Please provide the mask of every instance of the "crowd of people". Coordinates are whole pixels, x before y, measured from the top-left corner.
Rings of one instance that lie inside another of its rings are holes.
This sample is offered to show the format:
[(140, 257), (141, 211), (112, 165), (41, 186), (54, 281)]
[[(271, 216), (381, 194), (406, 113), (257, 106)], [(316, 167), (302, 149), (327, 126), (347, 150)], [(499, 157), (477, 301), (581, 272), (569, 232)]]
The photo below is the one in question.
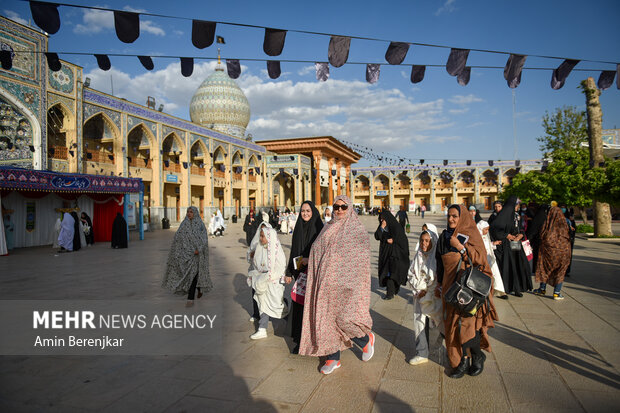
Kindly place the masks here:
[[(510, 293), (519, 298), (527, 291), (545, 296), (547, 283), (554, 287), (553, 299), (562, 300), (561, 287), (569, 268), (572, 254), (571, 232), (575, 229), (568, 210), (553, 206), (525, 205), (512, 196), (503, 203), (497, 202), (488, 221), (483, 220), (476, 208), (457, 204), (447, 207), (446, 228), (441, 232), (431, 223), (424, 223), (412, 259), (405, 229), (409, 219), (385, 209), (380, 212), (374, 237), (380, 244), (377, 264), (379, 285), (386, 288), (385, 301), (396, 298), (401, 287), (410, 284), (414, 297), (414, 341), (417, 352), (408, 360), (411, 365), (426, 363), (429, 358), (429, 329), (437, 329), (445, 342), (451, 377), (476, 376), (483, 372), (486, 357), (484, 351), (491, 351), (488, 332), (498, 318), (494, 303), (495, 296), (506, 299)], [(259, 326), (249, 338), (256, 340), (267, 337), (268, 320), (291, 318), (292, 353), (325, 358), (320, 372), (328, 374), (341, 367), (340, 353), (354, 345), (360, 347), (362, 361), (369, 361), (374, 355), (375, 337), (370, 313), (371, 255), (370, 239), (349, 198), (339, 195), (322, 216), (311, 201), (304, 201), (298, 215), (290, 211), (251, 211), (242, 226), (246, 233), (248, 269), (246, 282), (251, 289), (253, 311), (250, 320)], [(213, 287), (208, 270), (208, 240), (207, 231), (195, 207), (191, 207), (174, 238), (163, 283), (164, 287), (176, 293), (188, 294), (188, 306), (193, 305), (196, 289), (199, 297)], [(288, 235), (292, 231), (291, 250), (287, 260), (276, 230)], [(485, 291), (467, 280), (475, 276), (488, 280), (489, 288)], [(290, 300), (285, 294), (286, 284), (292, 284)], [(541, 284), (533, 290), (531, 274)], [(292, 215), (297, 215), (292, 222), (287, 219)]]

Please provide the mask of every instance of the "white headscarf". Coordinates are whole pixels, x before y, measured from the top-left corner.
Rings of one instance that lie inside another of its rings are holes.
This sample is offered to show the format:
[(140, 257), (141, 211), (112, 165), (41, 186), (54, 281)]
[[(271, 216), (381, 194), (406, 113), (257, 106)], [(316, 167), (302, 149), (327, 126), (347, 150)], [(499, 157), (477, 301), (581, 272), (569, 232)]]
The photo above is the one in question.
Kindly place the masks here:
[(413, 293), (416, 295), (422, 291), (427, 291), (424, 297), (419, 298), (420, 305), (422, 313), (430, 317), (434, 327), (441, 324), (442, 306), (441, 299), (435, 297), (435, 290), (437, 286), (437, 264), (435, 255), (438, 242), (438, 237), (436, 225), (426, 223), (428, 233), (431, 239), (431, 247), (428, 252), (423, 252), (419, 247), (419, 242), (416, 248), (416, 254), (412, 260), (408, 275), (408, 279), (412, 287)]
[(327, 211), (328, 209), (330, 212), (330, 216), (326, 216), (328, 215), (325, 213), (324, 214), (325, 221), (326, 223), (332, 220), (333, 216), (333, 207), (331, 206), (327, 206), (325, 210)]
[(484, 243), (487, 254), (487, 259), (491, 268), (493, 276), (494, 283), (493, 284), (493, 289), (499, 292), (504, 293), (504, 287), (503, 282), (499, 268), (497, 264), (496, 259), (494, 252), (494, 247), (490, 238), (489, 232), (483, 236), (483, 230), (489, 227), (488, 221), (482, 220), (477, 223), (477, 227), (482, 238)]
[(216, 229), (215, 215), (214, 212), (211, 216), (208, 228), (208, 232), (211, 236), (212, 235), (214, 234)]
[(222, 214), (220, 210), (218, 209), (216, 213), (216, 229), (220, 228), (218, 227), (222, 227), (226, 230), (226, 226), (225, 221)]
[(62, 220), (60, 233), (58, 239), (58, 244), (66, 249), (66, 250), (73, 251), (73, 241), (75, 229), (75, 221), (70, 213), (65, 212)]

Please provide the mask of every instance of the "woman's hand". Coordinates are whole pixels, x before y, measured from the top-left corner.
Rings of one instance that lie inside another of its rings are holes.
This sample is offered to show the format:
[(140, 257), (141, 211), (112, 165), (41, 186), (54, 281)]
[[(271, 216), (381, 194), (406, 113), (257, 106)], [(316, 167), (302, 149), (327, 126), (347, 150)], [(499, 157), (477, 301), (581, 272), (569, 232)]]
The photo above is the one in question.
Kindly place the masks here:
[(518, 234), (515, 238), (516, 241), (520, 241), (523, 237), (523, 234)]
[(427, 293), (427, 291), (425, 290), (423, 290), (419, 292), (417, 296), (417, 298), (421, 298), (425, 296)]
[(492, 244), (498, 246), (496, 245), (501, 245), (502, 243), (502, 241), (500, 240), (498, 241), (493, 241)]
[(465, 248), (456, 237), (451, 237), (450, 240), (450, 245), (459, 251), (460, 251)]
[(381, 228), (386, 228), (387, 226), (387, 222), (385, 220), (381, 220)]
[(290, 284), (293, 280), (293, 278), (288, 276), (285, 276), (285, 282), (286, 284)]
[(303, 266), (307, 266), (309, 261), (309, 259), (305, 257), (301, 259), (301, 265)]
[(393, 242), (393, 240), (394, 239), (391, 238), (387, 239), (387, 243), (390, 244), (394, 243)]
[(255, 252), (256, 251), (252, 251), (250, 254), (250, 258), (254, 258)]

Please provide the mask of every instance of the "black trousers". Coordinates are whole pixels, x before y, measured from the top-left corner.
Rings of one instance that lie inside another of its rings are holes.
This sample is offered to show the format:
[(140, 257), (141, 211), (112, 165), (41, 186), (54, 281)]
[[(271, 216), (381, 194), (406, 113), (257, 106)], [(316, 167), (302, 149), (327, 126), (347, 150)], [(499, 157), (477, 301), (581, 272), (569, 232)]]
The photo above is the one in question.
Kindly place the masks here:
[(386, 281), (387, 296), (390, 297), (394, 296), (394, 295), (398, 294), (400, 287), (400, 286), (396, 281), (389, 277)]
[(260, 314), (259, 310), (258, 305), (255, 299), (254, 300), (255, 291), (256, 290), (252, 289), (252, 296), (253, 310), (252, 317), (256, 319), (258, 319), (260, 318)]
[(188, 300), (194, 300), (196, 288), (199, 292), (200, 290), (199, 286), (197, 289), (197, 284), (198, 274), (197, 272), (193, 280), (188, 293)]
[(291, 336), (296, 344), (299, 344), (301, 340), (303, 319), (304, 306), (294, 301), (292, 303), (292, 327)]
[(469, 349), (472, 357), (477, 357), (481, 355), (482, 355), (482, 351), (480, 347), (480, 339), (481, 341), (480, 332), (476, 330), (476, 334), (475, 337), (471, 339), (462, 345), (463, 352), (463, 356), (467, 356), (467, 349)]

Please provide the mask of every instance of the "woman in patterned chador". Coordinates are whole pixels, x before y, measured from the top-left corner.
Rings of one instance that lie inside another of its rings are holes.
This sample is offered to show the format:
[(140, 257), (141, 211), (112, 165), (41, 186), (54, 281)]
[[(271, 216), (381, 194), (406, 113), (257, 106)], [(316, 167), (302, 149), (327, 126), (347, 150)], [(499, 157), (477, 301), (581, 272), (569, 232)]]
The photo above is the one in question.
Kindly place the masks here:
[(198, 288), (198, 299), (203, 293), (211, 290), (213, 286), (209, 274), (208, 238), (206, 228), (200, 217), (198, 209), (192, 206), (187, 209), (187, 214), (176, 233), (174, 237), (168, 259), (166, 271), (162, 284), (163, 287), (175, 293), (183, 294), (188, 293), (188, 300), (186, 306), (193, 306), (195, 293)]
[(341, 366), (340, 359), (340, 351), (351, 347), (354, 341), (363, 350), (362, 361), (369, 361), (374, 353), (375, 335), (371, 332), (372, 320), (369, 312), (370, 298), (370, 245), (368, 233), (355, 212), (350, 199), (343, 195), (336, 198), (333, 208), (333, 219), (327, 223), (313, 244), (309, 257), (302, 332), (299, 354), (313, 356), (328, 356), (325, 364), (321, 369), (322, 374), (329, 374)]

